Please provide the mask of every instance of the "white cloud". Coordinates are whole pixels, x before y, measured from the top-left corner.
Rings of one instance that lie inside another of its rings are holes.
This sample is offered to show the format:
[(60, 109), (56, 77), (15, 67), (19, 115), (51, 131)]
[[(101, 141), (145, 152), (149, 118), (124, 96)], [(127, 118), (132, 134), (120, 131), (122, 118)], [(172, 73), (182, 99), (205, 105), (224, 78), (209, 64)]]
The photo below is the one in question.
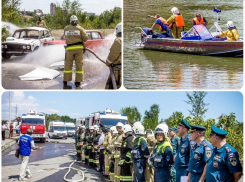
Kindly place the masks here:
[[(47, 109), (47, 112), (56, 113), (58, 113), (60, 111), (56, 109)], [(43, 112), (47, 113), (44, 111), (43, 111)]]
[(73, 116), (77, 116), (81, 114), (77, 113), (71, 113), (68, 115)]

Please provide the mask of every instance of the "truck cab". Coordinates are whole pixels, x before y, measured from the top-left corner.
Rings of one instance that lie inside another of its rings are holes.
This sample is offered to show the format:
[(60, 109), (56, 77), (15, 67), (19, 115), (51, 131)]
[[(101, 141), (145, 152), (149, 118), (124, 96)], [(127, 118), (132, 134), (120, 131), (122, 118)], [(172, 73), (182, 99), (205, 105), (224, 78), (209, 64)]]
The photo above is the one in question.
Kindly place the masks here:
[(67, 139), (67, 131), (65, 123), (63, 121), (55, 120), (56, 121), (51, 121), (49, 122), (48, 133), (49, 138), (53, 139), (54, 138), (63, 138)]
[(31, 137), (36, 140), (40, 140), (41, 142), (45, 143), (46, 139), (45, 117), (44, 114), (38, 113), (34, 111), (30, 111), (30, 112), (26, 114), (22, 114), (21, 120), (20, 131), (20, 136), (24, 134), (26, 134), (27, 129), (31, 128), (33, 131), (33, 133)]

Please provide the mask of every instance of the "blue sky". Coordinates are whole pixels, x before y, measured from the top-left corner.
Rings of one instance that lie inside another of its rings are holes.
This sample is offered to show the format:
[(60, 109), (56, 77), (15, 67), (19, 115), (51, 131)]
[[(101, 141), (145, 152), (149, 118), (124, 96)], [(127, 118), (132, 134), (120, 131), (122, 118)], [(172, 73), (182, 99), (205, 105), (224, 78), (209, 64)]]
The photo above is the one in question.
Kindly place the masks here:
[[(117, 7), (122, 7), (122, 0), (80, 0), (80, 2), (82, 5), (83, 11), (85, 11), (89, 13), (95, 13), (97, 16), (106, 10), (108, 10), (112, 9), (116, 6)], [(22, 3), (19, 10), (34, 11), (34, 9), (41, 9), (45, 14), (50, 13), (50, 4), (53, 3), (57, 3), (62, 4), (63, 0), (21, 0)], [(74, 0), (70, 0), (72, 1)]]
[[(188, 109), (192, 107), (183, 101), (187, 100), (186, 92), (179, 92), (174, 91), (168, 92), (133, 91), (121, 92), (108, 92), (87, 91), (81, 92), (66, 92), (62, 91), (46, 92), (30, 92), (16, 91), (11, 93), (11, 106), (12, 118), (14, 118), (15, 114), (14, 106), (18, 105), (18, 115), (29, 112), (31, 109), (40, 112), (44, 112), (49, 114), (56, 113), (60, 115), (69, 115), (70, 117), (77, 118), (83, 117), (93, 112), (104, 110), (105, 107), (119, 112), (122, 107), (132, 106), (136, 106), (140, 112), (143, 117), (144, 115), (144, 111), (149, 109), (152, 104), (159, 104), (160, 108), (160, 119), (167, 119), (174, 111), (182, 111), (185, 117), (189, 115)], [(205, 115), (205, 119), (212, 118), (217, 119), (222, 114), (229, 114), (233, 111), (235, 113), (238, 121), (243, 122), (243, 95), (239, 92), (209, 92), (205, 98), (205, 102), (210, 103), (208, 111)], [(2, 94), (2, 119), (8, 119), (9, 111), (9, 91)]]

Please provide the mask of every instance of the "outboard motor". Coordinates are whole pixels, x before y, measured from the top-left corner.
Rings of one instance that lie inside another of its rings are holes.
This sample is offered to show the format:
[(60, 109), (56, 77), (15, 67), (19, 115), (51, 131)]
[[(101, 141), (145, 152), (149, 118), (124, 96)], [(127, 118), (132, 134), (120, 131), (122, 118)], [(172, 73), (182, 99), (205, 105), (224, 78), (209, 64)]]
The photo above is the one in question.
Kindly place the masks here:
[[(146, 35), (152, 35), (153, 33), (153, 31), (148, 28), (144, 28), (142, 29), (143, 31), (141, 34), (141, 41), (144, 43), (146, 39), (144, 39), (148, 36)], [(144, 33), (143, 34), (143, 32), (144, 32)]]

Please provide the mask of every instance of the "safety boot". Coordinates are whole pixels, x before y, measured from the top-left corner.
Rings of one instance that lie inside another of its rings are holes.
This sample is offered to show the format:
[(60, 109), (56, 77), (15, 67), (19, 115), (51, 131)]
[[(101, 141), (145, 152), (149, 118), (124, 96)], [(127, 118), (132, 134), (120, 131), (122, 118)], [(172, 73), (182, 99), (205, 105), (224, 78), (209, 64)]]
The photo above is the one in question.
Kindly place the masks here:
[(67, 81), (63, 81), (63, 89), (72, 89), (72, 86), (68, 85), (67, 86)]
[(82, 86), (81, 85), (81, 83), (79, 82), (75, 82), (75, 86), (78, 87)]

